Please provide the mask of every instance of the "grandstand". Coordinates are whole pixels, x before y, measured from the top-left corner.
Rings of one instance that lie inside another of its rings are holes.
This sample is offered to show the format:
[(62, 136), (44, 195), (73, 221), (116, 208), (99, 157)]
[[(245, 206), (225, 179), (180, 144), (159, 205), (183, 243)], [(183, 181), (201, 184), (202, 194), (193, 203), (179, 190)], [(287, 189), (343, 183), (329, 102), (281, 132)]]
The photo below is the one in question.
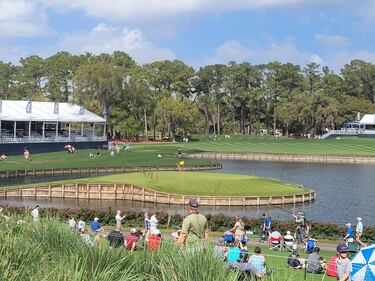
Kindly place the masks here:
[(9, 145), (20, 144), (20, 146), (25, 146), (39, 148), (46, 147), (45, 143), (61, 145), (52, 145), (51, 149), (62, 146), (61, 143), (75, 143), (77, 147), (96, 147), (106, 141), (106, 119), (95, 114), (87, 110), (81, 105), (76, 105), (68, 103), (46, 102), (22, 101), (0, 100), (0, 153), (5, 150), (9, 151)]

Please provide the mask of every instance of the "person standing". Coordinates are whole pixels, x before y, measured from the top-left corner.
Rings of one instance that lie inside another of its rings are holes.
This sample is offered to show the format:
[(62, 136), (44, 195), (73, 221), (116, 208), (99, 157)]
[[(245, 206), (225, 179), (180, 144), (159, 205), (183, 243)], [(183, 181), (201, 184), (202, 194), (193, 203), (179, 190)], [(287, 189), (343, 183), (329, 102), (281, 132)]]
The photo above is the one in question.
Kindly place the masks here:
[(34, 220), (34, 221), (38, 221), (39, 219), (39, 205), (36, 205), (34, 209), (32, 210), (31, 214)]
[(153, 235), (153, 233), (157, 230), (158, 222), (156, 215), (156, 212), (154, 212), (151, 217), (150, 220), (150, 234)]
[(122, 221), (126, 216), (127, 215), (121, 216), (121, 210), (117, 210), (117, 213), (115, 217), (116, 223), (116, 228), (120, 228), (121, 230), (122, 225)]
[(347, 230), (345, 235), (343, 239), (347, 242), (349, 243), (353, 243), (354, 238), (354, 234), (353, 230), (351, 226), (351, 223), (347, 223), (346, 226), (347, 226)]
[(244, 223), (242, 217), (238, 216), (236, 218), (236, 222), (234, 226), (230, 231), (235, 231), (235, 244), (238, 246), (243, 238), (245, 233), (244, 230), (245, 228)]
[(145, 240), (148, 241), (148, 237), (150, 236), (150, 221), (149, 214), (146, 212), (144, 215), (144, 222), (145, 236)]
[(337, 280), (342, 281), (346, 281), (350, 280), (350, 275), (352, 271), (353, 270), (351, 261), (347, 258), (348, 246), (345, 244), (339, 244), (337, 247), (337, 251), (338, 257), (336, 260), (336, 262)]
[(188, 207), (189, 215), (185, 217), (183, 221), (180, 235), (177, 241), (177, 245), (186, 245), (198, 247), (202, 248), (208, 244), (208, 230), (207, 221), (206, 217), (199, 213), (199, 202), (195, 199), (190, 199)]
[(271, 233), (272, 221), (271, 214), (267, 213), (266, 216), (264, 224), (265, 224), (264, 228), (269, 238)]
[(23, 152), (26, 163), (27, 162), (31, 161), (30, 160), (30, 153), (26, 147), (25, 147)]
[(363, 232), (363, 225), (361, 217), (359, 217), (357, 218), (356, 235), (356, 242), (358, 243), (359, 247), (363, 247), (367, 246), (361, 241), (361, 239)]
[(297, 241), (302, 244), (306, 237), (306, 218), (305, 220), (304, 212), (299, 212), (297, 215), (293, 214), (293, 215), (295, 218), (297, 225), (296, 231), (297, 237)]

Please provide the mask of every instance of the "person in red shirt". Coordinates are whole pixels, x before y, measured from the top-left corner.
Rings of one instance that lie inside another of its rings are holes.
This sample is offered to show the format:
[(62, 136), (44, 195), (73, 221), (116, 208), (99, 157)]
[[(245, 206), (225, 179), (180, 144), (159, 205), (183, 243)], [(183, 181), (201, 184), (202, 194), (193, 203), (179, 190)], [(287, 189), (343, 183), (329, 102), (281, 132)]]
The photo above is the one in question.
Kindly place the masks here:
[(137, 232), (137, 229), (133, 228), (132, 228), (129, 235), (125, 238), (125, 249), (127, 250), (134, 251), (136, 247), (136, 245), (138, 241), (138, 237), (136, 236)]

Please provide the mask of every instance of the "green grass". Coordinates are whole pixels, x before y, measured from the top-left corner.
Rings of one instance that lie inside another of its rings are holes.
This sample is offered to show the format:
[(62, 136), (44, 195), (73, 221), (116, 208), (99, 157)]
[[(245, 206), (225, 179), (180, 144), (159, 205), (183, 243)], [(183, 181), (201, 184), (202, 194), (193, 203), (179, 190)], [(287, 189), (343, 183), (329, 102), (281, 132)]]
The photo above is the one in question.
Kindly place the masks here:
[(190, 142), (181, 146), (185, 151), (208, 152), (244, 152), (267, 153), (300, 154), (319, 154), (342, 155), (375, 155), (375, 138), (342, 137), (340, 140), (332, 139), (327, 140), (309, 139), (294, 140), (288, 139), (275, 139), (271, 137), (237, 136), (233, 136), (229, 139), (225, 139), (224, 136), (219, 136), (216, 141), (207, 139), (206, 137), (197, 137), (195, 141)]
[[(131, 145), (131, 152), (121, 152), (120, 155), (111, 156), (108, 150), (101, 150), (101, 157), (93, 158), (88, 157), (90, 153), (95, 153), (100, 150), (80, 150), (75, 154), (69, 154), (66, 152), (60, 152), (37, 154), (31, 154), (32, 161), (26, 163), (23, 156), (11, 156), (5, 161), (0, 161), (0, 171), (13, 170), (51, 169), (52, 168), (76, 168), (99, 167), (146, 166), (176, 166), (179, 161), (176, 156), (177, 150), (176, 145)], [(194, 165), (212, 163), (212, 161), (195, 159), (185, 159), (185, 165)], [(162, 154), (162, 158), (158, 159), (158, 154)]]
[[(180, 280), (193, 281), (199, 280), (206, 281), (237, 281), (237, 273), (225, 271), (225, 263), (212, 257), (212, 245), (207, 252), (186, 253), (175, 247), (168, 241), (162, 241), (162, 247), (158, 252), (152, 253), (140, 250), (133, 253), (119, 249), (110, 249), (103, 237), (96, 246), (92, 247), (86, 245), (81, 237), (68, 229), (67, 224), (62, 222), (57, 218), (42, 218), (39, 223), (32, 222), (28, 214), (14, 216), (7, 222), (2, 220), (2, 230), (0, 234), (0, 251), (1, 255), (0, 270), (0, 280), (17, 281), (39, 280), (44, 281), (50, 280), (63, 281), (92, 281), (123, 281), (127, 280), (142, 281), (176, 281)], [(262, 253), (266, 256), (268, 268), (273, 268), (274, 272), (267, 281), (303, 281), (303, 271), (288, 269), (286, 265), (286, 253), (274, 252), (262, 247)], [(322, 275), (316, 275), (308, 274), (306, 280), (311, 281), (334, 280)], [(323, 256), (327, 259), (334, 253), (322, 252)], [(20, 225), (16, 223), (18, 219), (26, 220), (25, 224)], [(253, 252), (253, 248), (250, 244), (249, 252)]]
[[(120, 156), (111, 157), (108, 151), (103, 150), (101, 157), (93, 159), (88, 157), (90, 152), (95, 152), (98, 150), (79, 150), (77, 154), (71, 155), (66, 152), (60, 152), (40, 154), (31, 154), (32, 161), (26, 164), (22, 156), (12, 156), (6, 161), (0, 161), (0, 171), (9, 170), (13, 170), (61, 168), (108, 167), (131, 166), (164, 166), (175, 165), (179, 162), (176, 156), (177, 151), (180, 147), (183, 153), (207, 152), (250, 153), (271, 153), (294, 154), (344, 155), (375, 156), (375, 139), (367, 138), (346, 137), (339, 140), (334, 139), (328, 140), (300, 140), (276, 139), (269, 137), (239, 136), (233, 136), (229, 139), (225, 139), (224, 136), (219, 136), (216, 141), (198, 137), (192, 141), (186, 144), (177, 143), (155, 144), (137, 144), (131, 145), (131, 151), (128, 153), (122, 152)], [(185, 165), (203, 164), (209, 162), (196, 159), (185, 159)], [(162, 159), (158, 159), (158, 154), (162, 154)]]
[(294, 184), (284, 183), (280, 181), (261, 177), (230, 174), (209, 173), (189, 172), (159, 172), (143, 173), (139, 172), (137, 173), (118, 174), (112, 175), (95, 177), (73, 180), (67, 180), (62, 182), (93, 183), (123, 183), (132, 184), (149, 188), (157, 191), (173, 193), (201, 195), (213, 195), (250, 196), (261, 196), (278, 195), (299, 194), (308, 191)]

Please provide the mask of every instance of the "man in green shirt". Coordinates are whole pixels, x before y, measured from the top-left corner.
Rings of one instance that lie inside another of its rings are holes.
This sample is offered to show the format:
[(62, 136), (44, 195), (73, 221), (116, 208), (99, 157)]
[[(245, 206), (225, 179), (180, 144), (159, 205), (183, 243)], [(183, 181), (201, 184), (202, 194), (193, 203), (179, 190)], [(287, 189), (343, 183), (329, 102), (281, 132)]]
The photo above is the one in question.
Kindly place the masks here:
[(198, 209), (199, 205), (198, 201), (195, 199), (190, 199), (188, 208), (189, 214), (183, 221), (181, 233), (177, 242), (179, 245), (183, 245), (187, 244), (192, 245), (196, 244), (198, 245), (201, 243), (202, 246), (204, 242), (205, 247), (208, 243), (208, 234), (207, 221), (206, 217), (199, 213)]

